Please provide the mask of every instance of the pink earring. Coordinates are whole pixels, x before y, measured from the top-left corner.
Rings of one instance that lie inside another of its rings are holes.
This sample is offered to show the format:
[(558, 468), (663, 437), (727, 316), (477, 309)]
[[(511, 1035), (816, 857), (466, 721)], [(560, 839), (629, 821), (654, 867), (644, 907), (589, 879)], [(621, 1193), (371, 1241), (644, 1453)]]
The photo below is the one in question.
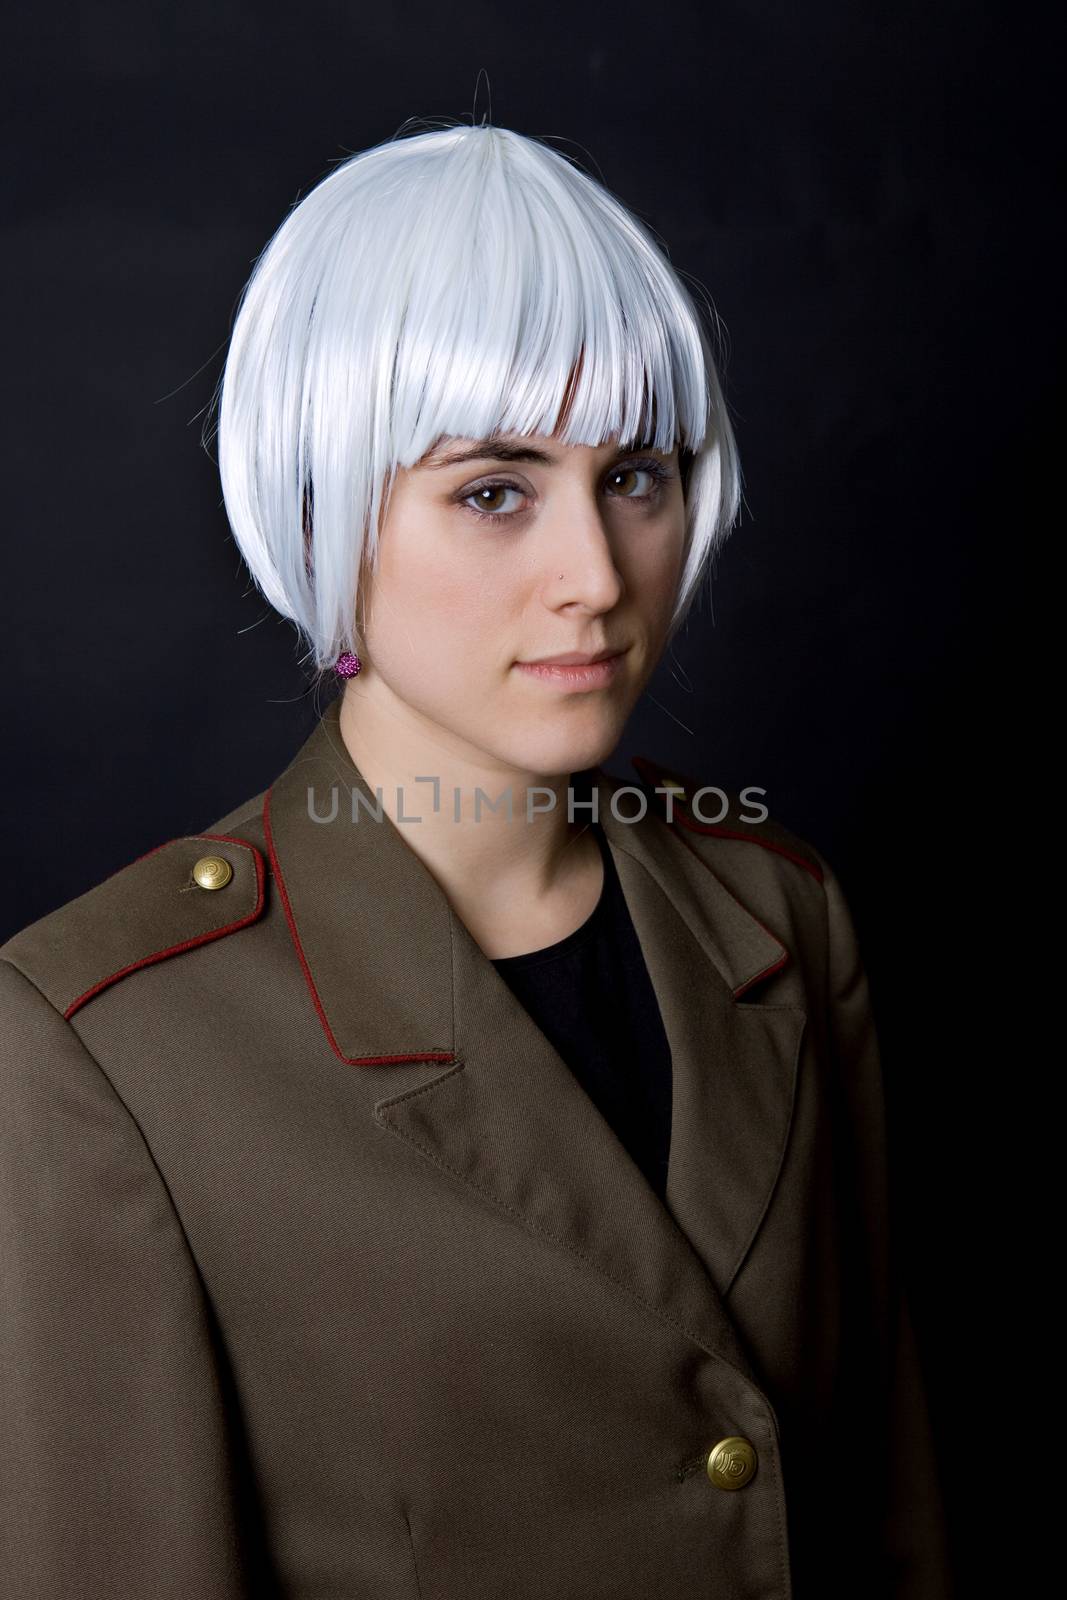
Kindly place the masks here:
[(348, 679), (353, 677), (361, 671), (362, 663), (358, 655), (345, 650), (337, 659), (334, 669), (337, 676), (343, 679)]

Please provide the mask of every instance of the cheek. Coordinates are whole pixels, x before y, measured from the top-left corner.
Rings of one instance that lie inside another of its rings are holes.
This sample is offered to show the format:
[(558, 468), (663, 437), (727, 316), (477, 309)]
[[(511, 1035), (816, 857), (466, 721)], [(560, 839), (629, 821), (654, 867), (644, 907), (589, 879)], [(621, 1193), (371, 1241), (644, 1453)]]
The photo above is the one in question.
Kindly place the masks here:
[(685, 528), (683, 519), (679, 524), (666, 530), (659, 530), (654, 538), (636, 540), (629, 549), (629, 589), (645, 610), (658, 612), (672, 605), (681, 575)]
[(507, 587), (493, 571), (475, 567), (473, 563), (467, 571), (455, 563), (450, 563), (435, 573), (432, 583), (424, 589), (423, 603), (436, 617), (438, 625), (445, 627), (455, 636), (474, 646), (480, 639), (488, 643), (494, 632), (499, 630), (505, 612)]
[(512, 587), (501, 571), (467, 570), (454, 559), (444, 559), (443, 551), (424, 540), (412, 542), (396, 539), (388, 559), (383, 545), (381, 568), (373, 587), (368, 620), (368, 645), (379, 665), (406, 675), (415, 666), (422, 672), (432, 663), (435, 672), (452, 679), (463, 675), (465, 664), (477, 661), (501, 634), (513, 600)]

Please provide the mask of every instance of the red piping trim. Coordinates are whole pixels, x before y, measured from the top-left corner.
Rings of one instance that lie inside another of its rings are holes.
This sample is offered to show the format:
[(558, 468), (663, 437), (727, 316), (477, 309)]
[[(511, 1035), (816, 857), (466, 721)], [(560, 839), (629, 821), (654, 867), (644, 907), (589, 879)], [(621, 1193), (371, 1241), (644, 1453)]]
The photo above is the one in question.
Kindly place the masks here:
[(738, 998), (751, 987), (779, 970), (789, 962), (792, 956), (776, 933), (765, 925), (753, 912), (738, 899), (704, 859), (690, 845), (686, 847), (716, 879), (722, 889), (774, 942), (784, 953), (769, 966), (754, 975), (732, 990), (734, 998)]
[[(696, 833), (736, 839), (749, 843), (755, 843), (792, 861), (806, 870), (821, 884), (824, 876), (820, 866), (779, 843), (766, 839), (753, 832), (738, 831), (722, 824), (708, 824), (693, 820), (682, 807), (687, 803), (676, 798), (672, 813), (671, 826), (676, 822)], [(641, 756), (633, 756), (631, 762), (639, 776), (655, 790), (658, 785), (652, 780), (669, 778), (682, 783), (682, 787), (688, 792), (697, 786), (690, 779), (682, 780), (675, 774), (657, 768), (655, 764)]]
[(457, 1059), (454, 1052), (433, 1052), (350, 1058), (342, 1053), (331, 1028), (320, 999), (301, 943), (274, 843), (270, 819), (270, 806), (273, 784), (266, 793), (263, 811), (264, 831), (273, 874), (277, 883), (290, 933), (314, 1007), (332, 1050), (343, 1063), (355, 1065), (376, 1065), (418, 1061), (453, 1061)]
[(756, 843), (764, 848), (784, 856), (808, 871), (818, 882), (823, 883), (823, 874), (821, 868), (816, 864), (797, 854), (780, 844), (750, 833), (739, 832), (722, 825), (699, 823), (677, 808), (677, 801), (674, 820), (690, 830), (702, 834), (737, 839), (751, 843)]
[(145, 859), (172, 844), (190, 839), (208, 839), (231, 843), (252, 853), (257, 878), (257, 898), (254, 907), (248, 915), (191, 939), (153, 953), (109, 975), (95, 984), (72, 1002), (62, 1014), (68, 1020), (81, 1006), (111, 984), (135, 970), (156, 963), (173, 955), (209, 942), (248, 925), (261, 915), (264, 906), (265, 869), (261, 852), (251, 843), (224, 834), (205, 833), (199, 835), (185, 836), (180, 840), (168, 840), (146, 852), (129, 864)]
[[(731, 991), (734, 998), (739, 999), (755, 985), (783, 968), (791, 959), (791, 954), (776, 934), (769, 928), (746, 906), (742, 904), (703, 857), (687, 845), (686, 847), (716, 879), (720, 886), (783, 951), (780, 957)], [(676, 807), (681, 803), (676, 801), (671, 823), (680, 822), (694, 832), (738, 838), (746, 842), (756, 842), (784, 854), (802, 866), (809, 863), (778, 846), (749, 834), (740, 834), (719, 825), (697, 824), (688, 820)], [(674, 777), (668, 773), (657, 773), (652, 764), (642, 757), (634, 757), (632, 763), (638, 770), (639, 775)]]
[(791, 959), (790, 952), (786, 949), (781, 958), (770, 966), (747, 980), (732, 991), (735, 999), (739, 999), (752, 987), (764, 979), (782, 969)]

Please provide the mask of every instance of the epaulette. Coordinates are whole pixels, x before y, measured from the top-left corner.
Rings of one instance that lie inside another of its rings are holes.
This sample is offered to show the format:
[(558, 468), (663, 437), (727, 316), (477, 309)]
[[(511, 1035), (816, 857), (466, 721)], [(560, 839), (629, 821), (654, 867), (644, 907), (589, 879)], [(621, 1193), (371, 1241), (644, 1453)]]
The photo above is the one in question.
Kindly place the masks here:
[[(743, 798), (716, 786), (703, 786), (690, 777), (678, 774), (643, 756), (633, 756), (632, 763), (657, 812), (679, 831), (753, 843), (783, 856), (810, 872), (821, 883), (823, 879), (822, 864), (812, 848), (796, 835), (770, 817), (749, 821), (744, 820)], [(703, 794), (709, 797), (703, 804), (713, 814), (721, 810), (724, 796), (729, 804), (721, 821), (701, 820)]]
[(265, 859), (256, 845), (228, 834), (211, 832), (170, 839), (112, 873), (92, 888), (17, 932), (0, 949), (0, 956), (15, 965), (67, 1019), (95, 996), (132, 972), (234, 932), (258, 920), (265, 906)]

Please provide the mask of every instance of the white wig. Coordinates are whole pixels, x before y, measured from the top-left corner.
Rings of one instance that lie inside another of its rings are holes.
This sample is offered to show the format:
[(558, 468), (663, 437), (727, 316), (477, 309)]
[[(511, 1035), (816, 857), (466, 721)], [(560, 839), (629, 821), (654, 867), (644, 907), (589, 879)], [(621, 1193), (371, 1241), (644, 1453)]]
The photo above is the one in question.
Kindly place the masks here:
[(737, 452), (709, 341), (693, 298), (649, 229), (600, 184), (547, 144), (504, 128), (448, 123), (377, 145), (346, 160), (296, 204), (260, 255), (240, 301), (218, 391), (218, 462), (226, 512), (238, 547), (260, 591), (311, 646), (302, 659), (325, 672), (342, 650), (358, 650), (356, 603), (361, 574), (376, 567), (378, 536), (397, 466), (411, 467), (445, 437), (482, 438), (497, 432), (552, 435), (580, 357), (561, 442), (597, 446), (612, 438), (669, 451), (678, 441), (686, 491), (686, 555), (669, 632), (680, 626), (714, 553), (735, 521), (742, 492)]

